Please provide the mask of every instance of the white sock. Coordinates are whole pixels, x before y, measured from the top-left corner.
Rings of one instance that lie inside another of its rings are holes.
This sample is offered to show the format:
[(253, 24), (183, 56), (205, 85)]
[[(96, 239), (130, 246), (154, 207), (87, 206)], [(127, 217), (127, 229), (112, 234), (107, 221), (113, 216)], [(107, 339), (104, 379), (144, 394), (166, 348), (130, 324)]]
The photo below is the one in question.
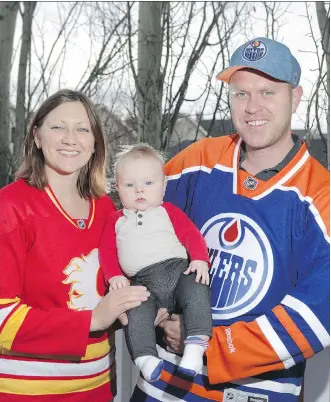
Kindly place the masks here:
[(142, 373), (145, 379), (150, 382), (157, 381), (160, 377), (164, 364), (163, 360), (151, 355), (145, 355), (147, 356), (143, 356), (136, 358), (134, 362), (139, 369)]
[(203, 356), (206, 349), (208, 345), (208, 341), (202, 339), (198, 337), (188, 337), (185, 342), (184, 352), (179, 367), (179, 371), (185, 374), (190, 376), (194, 376), (198, 374), (202, 370), (203, 364)]
[(200, 372), (202, 368), (203, 364), (203, 357), (205, 350), (205, 348), (199, 345), (190, 344), (185, 346), (184, 353), (179, 366), (179, 370), (185, 374), (194, 376)]

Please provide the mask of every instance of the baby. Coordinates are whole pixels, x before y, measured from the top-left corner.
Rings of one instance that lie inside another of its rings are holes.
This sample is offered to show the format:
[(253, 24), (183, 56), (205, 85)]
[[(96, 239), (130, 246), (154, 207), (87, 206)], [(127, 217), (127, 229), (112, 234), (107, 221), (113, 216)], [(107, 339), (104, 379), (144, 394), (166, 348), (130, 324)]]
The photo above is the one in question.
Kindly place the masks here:
[[(140, 370), (146, 380), (151, 382), (159, 379), (164, 365), (157, 352), (154, 324), (158, 309), (164, 306), (171, 313), (175, 303), (182, 308), (185, 333), (184, 352), (179, 368), (183, 374), (194, 376), (202, 369), (204, 352), (208, 346), (208, 341), (211, 335), (211, 315), (208, 264), (209, 260), (207, 248), (203, 237), (195, 225), (180, 209), (168, 202), (163, 202), (166, 184), (163, 157), (148, 144), (138, 144), (127, 148), (118, 154), (114, 167), (116, 184), (124, 209), (110, 216), (105, 226), (99, 249), (101, 264), (105, 278), (109, 281), (110, 289), (116, 289), (125, 286), (135, 286), (142, 284), (147, 287), (151, 294), (150, 298), (135, 309), (128, 311), (128, 325), (124, 328), (128, 348), (133, 361)], [(102, 261), (113, 261), (105, 266)]]

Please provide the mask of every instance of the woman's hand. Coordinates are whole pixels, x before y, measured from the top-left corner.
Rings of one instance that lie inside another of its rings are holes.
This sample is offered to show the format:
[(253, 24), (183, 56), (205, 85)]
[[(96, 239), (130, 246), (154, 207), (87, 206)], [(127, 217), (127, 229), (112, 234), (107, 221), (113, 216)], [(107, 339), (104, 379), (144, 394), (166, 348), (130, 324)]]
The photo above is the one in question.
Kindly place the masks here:
[(162, 321), (159, 325), (159, 327), (163, 328), (164, 332), (164, 342), (168, 345), (167, 350), (177, 353), (183, 353), (184, 347), (184, 332), (183, 319), (182, 315), (172, 314), (168, 320)]
[[(120, 315), (128, 310), (139, 306), (142, 302), (147, 300), (150, 294), (144, 286), (135, 286), (133, 287), (125, 287), (114, 290), (110, 290), (108, 294), (104, 296), (92, 312), (90, 331), (94, 331), (103, 330), (109, 328)], [(124, 318), (122, 314), (121, 318)]]

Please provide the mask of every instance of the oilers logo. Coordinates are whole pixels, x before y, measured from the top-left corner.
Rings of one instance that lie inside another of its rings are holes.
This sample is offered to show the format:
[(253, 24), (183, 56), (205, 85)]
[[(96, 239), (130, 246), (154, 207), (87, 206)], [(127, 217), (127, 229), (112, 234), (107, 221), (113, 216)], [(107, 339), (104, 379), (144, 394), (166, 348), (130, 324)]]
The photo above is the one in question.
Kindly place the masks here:
[(201, 230), (208, 247), (211, 266), (210, 271), (211, 278), (212, 310), (213, 320), (229, 319), (240, 316), (252, 310), (264, 297), (270, 285), (273, 274), (273, 256), (271, 246), (264, 232), (253, 220), (242, 214), (230, 213), (225, 213), (214, 216), (205, 223)]
[(263, 58), (267, 53), (267, 48), (265, 44), (261, 41), (260, 41), (254, 40), (256, 41), (251, 42), (243, 49), (242, 53), (242, 57), (246, 60), (252, 62), (257, 61)]

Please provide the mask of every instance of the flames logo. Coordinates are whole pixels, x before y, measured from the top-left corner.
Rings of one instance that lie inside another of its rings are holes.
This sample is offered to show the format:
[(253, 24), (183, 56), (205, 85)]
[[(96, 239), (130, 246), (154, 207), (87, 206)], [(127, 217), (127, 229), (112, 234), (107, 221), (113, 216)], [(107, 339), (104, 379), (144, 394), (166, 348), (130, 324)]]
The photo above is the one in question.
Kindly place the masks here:
[(262, 229), (253, 220), (242, 214), (225, 213), (215, 216), (205, 223), (201, 230), (208, 246), (211, 266), (210, 271), (211, 279), (212, 307), (213, 319), (217, 320), (233, 318), (244, 314), (253, 309), (264, 297), (270, 285), (273, 274), (273, 255), (269, 241)]
[(98, 255), (98, 250), (94, 249), (89, 255), (75, 258), (70, 261), (69, 265), (65, 268), (63, 272), (67, 277), (62, 283), (71, 285), (69, 293), (69, 302), (66, 303), (70, 309), (81, 311), (82, 310), (90, 310), (94, 309), (102, 297), (98, 292), (97, 287), (97, 280), (98, 272), (100, 267)]

